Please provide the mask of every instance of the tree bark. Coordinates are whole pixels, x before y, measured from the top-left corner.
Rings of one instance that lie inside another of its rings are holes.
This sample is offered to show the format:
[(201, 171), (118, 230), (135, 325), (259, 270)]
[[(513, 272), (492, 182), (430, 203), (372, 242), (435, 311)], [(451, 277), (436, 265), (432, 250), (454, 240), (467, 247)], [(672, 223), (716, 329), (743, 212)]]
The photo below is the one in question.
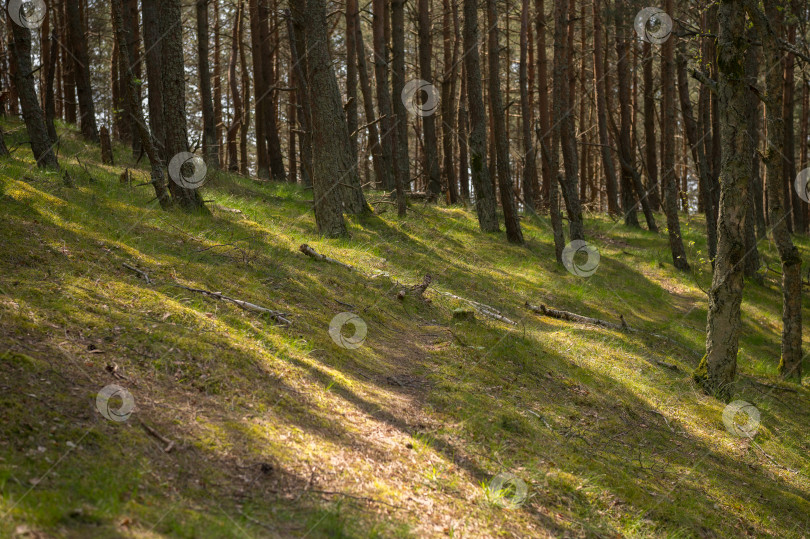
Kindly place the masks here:
[(408, 121), (407, 112), (401, 96), (405, 85), (405, 15), (404, 8), (406, 0), (391, 0), (392, 47), (392, 62), (393, 72), (392, 76), (393, 106), (395, 133), (395, 179), (397, 194), (397, 201), (398, 215), (402, 217), (406, 216), (406, 200), (404, 191), (410, 188), (410, 158), (408, 148)]
[(651, 207), (657, 212), (661, 207), (660, 195), (661, 191), (658, 180), (658, 168), (656, 146), (657, 148), (655, 129), (655, 109), (652, 43), (646, 40), (642, 42), (643, 58), (643, 95), (646, 166), (648, 182), (647, 187)]
[(491, 107), (497, 156), (497, 176), (508, 242), (523, 245), (524, 241), (516, 205), (510, 170), (510, 158), (508, 144), (508, 135), (500, 86), (500, 46), (498, 34), (498, 16), (496, 0), (487, 0), (487, 7), (489, 31), (488, 57), (489, 61), (489, 95)]
[[(423, 116), (423, 130), (427, 183), (427, 191), (432, 201), (441, 194), (441, 185), (438, 155), (438, 146), (434, 115), (430, 113)], [(429, 0), (417, 0), (418, 16), (419, 62), (421, 79), (432, 84), (433, 79), (432, 66), (432, 57), (431, 26)], [(413, 99), (419, 99), (418, 95)]]
[(527, 211), (535, 213), (535, 200), (537, 196), (535, 190), (538, 180), (537, 176), (536, 157), (532, 128), (534, 119), (532, 107), (530, 103), (529, 82), (529, 63), (528, 59), (529, 47), (529, 0), (522, 0), (520, 39), (520, 70), (519, 79), (521, 106), (523, 146), (524, 151), (523, 198)]
[(551, 112), (549, 102), (548, 65), (546, 46), (546, 27), (545, 0), (535, 0), (537, 55), (538, 102), (539, 116), (539, 142), (541, 150), (541, 169), (543, 181), (539, 195), (544, 204), (549, 205), (549, 186), (556, 181), (556, 171), (552, 172), (548, 158), (551, 153), (547, 150), (543, 151), (543, 146), (548, 146), (551, 133)]
[(316, 223), (321, 234), (332, 237), (343, 236), (347, 233), (341, 210), (341, 187), (344, 191), (342, 199), (348, 210), (357, 213), (369, 211), (360, 183), (356, 165), (352, 161), (348, 132), (339, 89), (329, 53), (327, 24), (324, 0), (303, 0), (292, 4), (294, 17), (304, 29), (304, 37), (308, 52), (307, 97), (310, 103), (312, 118), (311, 126), (313, 159), (313, 192)]
[[(784, 133), (783, 92), (783, 73), (777, 69), (771, 69), (766, 74), (766, 96), (765, 101), (767, 132), (767, 149), (763, 158), (767, 169), (766, 184), (768, 205), (772, 236), (780, 255), (782, 271), (783, 319), (780, 372), (783, 377), (801, 380), (802, 344), (802, 323), (801, 300), (802, 293), (801, 272), (802, 260), (797, 248), (793, 244), (788, 227), (789, 216), (787, 201), (782, 195), (782, 168)], [(776, 3), (766, 3), (766, 16), (762, 15), (757, 5), (748, 0), (747, 7), (757, 27), (763, 46), (763, 57), (769, 64), (782, 56), (772, 22), (779, 20), (780, 13)]]
[(163, 70), (163, 44), (158, 0), (142, 0), (143, 35), (144, 39), (147, 77), (149, 82), (148, 91), (149, 124), (150, 126), (156, 153), (162, 162), (167, 163), (168, 159), (165, 146), (166, 133), (163, 112), (163, 95), (161, 82)]
[(262, 94), (262, 108), (264, 125), (263, 132), (266, 139), (266, 147), (269, 155), (270, 173), (273, 180), (282, 182), (288, 179), (284, 164), (276, 114), (277, 103), (275, 98), (278, 94), (274, 89), (276, 82), (276, 70), (273, 61), (275, 51), (271, 49), (271, 36), (268, 25), (269, 13), (268, 0), (259, 0), (258, 8), (259, 20), (259, 29), (261, 41), (261, 56), (263, 63), (261, 71), (263, 79), (263, 85), (267, 93)]
[(393, 108), (389, 91), (389, 81), (387, 60), (388, 56), (386, 36), (386, 0), (373, 0), (373, 34), (374, 66), (381, 132), (380, 137), (380, 155), (382, 167), (380, 181), (382, 188), (388, 190), (394, 188), (393, 147), (393, 129), (394, 125), (392, 121)]
[(13, 35), (13, 40), (9, 44), (14, 66), (14, 82), (17, 88), (23, 117), (33, 154), (39, 167), (59, 168), (59, 164), (53, 149), (53, 145), (48, 134), (44, 114), (37, 96), (34, 80), (35, 73), (32, 67), (31, 52), (32, 43), (30, 30), (7, 19)]
[(608, 135), (608, 130), (606, 94), (607, 90), (605, 86), (603, 33), (601, 16), (602, 0), (593, 0), (593, 18), (594, 30), (593, 35), (594, 45), (594, 84), (596, 96), (597, 119), (599, 136), (600, 151), (605, 179), (608, 213), (615, 216), (620, 213), (618, 201), (618, 189), (616, 171), (611, 154), (610, 141)]
[(95, 108), (90, 81), (90, 67), (86, 34), (82, 22), (81, 11), (78, 6), (72, 5), (66, 9), (70, 40), (70, 47), (72, 52), (74, 72), (76, 76), (76, 85), (79, 106), (81, 131), (84, 138), (89, 141), (98, 142), (98, 130), (96, 125)]
[[(176, 154), (188, 151), (186, 124), (185, 79), (185, 64), (183, 50), (183, 39), (180, 0), (161, 0), (160, 9), (162, 44), (162, 61), (161, 82), (163, 105), (162, 113), (165, 124), (165, 137), (164, 146), (169, 163)], [(187, 211), (195, 211), (204, 209), (203, 200), (198, 190), (185, 187), (175, 181), (170, 181), (168, 185), (174, 202)]]
[(441, 116), (443, 157), (443, 168), (442, 172), (444, 184), (447, 186), (448, 200), (450, 204), (456, 204), (458, 200), (458, 190), (454, 156), (456, 131), (455, 126), (456, 105), (455, 101), (456, 89), (456, 72), (457, 44), (453, 42), (452, 27), (452, 13), (449, 0), (443, 0), (443, 29), (442, 27), (444, 61), (441, 88), (442, 99), (441, 106), (442, 112)]
[(207, 165), (214, 168), (219, 169), (218, 147), (216, 139), (216, 132), (208, 54), (209, 56), (209, 33), (208, 10), (208, 0), (197, 0), (196, 5), (198, 53), (198, 66), (201, 104), (203, 120), (203, 131), (202, 135), (203, 145), (203, 151)]
[(744, 67), (747, 44), (745, 37), (746, 19), (743, 0), (726, 0), (720, 4), (717, 14), (719, 24), (717, 93), (720, 118), (724, 160), (720, 169), (721, 192), (718, 222), (718, 250), (709, 297), (709, 308), (707, 322), (707, 351), (694, 376), (707, 393), (724, 399), (733, 395), (733, 384), (736, 374), (739, 336), (741, 328), (740, 309), (744, 284), (742, 262), (745, 255), (745, 235), (744, 231), (751, 167), (750, 153), (753, 149), (747, 131), (747, 116), (751, 113)]
[[(675, 169), (675, 135), (676, 127), (674, 50), (676, 37), (673, 35), (662, 44), (662, 105), (663, 111), (662, 142), (663, 148), (661, 164), (662, 168), (662, 181), (664, 189), (664, 208), (666, 213), (670, 247), (672, 254), (674, 266), (679, 270), (686, 271), (690, 269), (687, 259), (682, 238), (678, 213), (679, 197), (678, 181)], [(673, 0), (666, 0), (664, 10), (668, 13), (674, 13), (674, 5)]]
[(115, 37), (121, 52), (120, 59), (124, 73), (128, 82), (122, 90), (125, 94), (130, 104), (130, 109), (134, 111), (133, 124), (139, 131), (139, 136), (145, 152), (150, 160), (152, 184), (159, 204), (165, 209), (171, 206), (171, 200), (166, 187), (166, 182), (163, 172), (163, 165), (161, 159), (152, 143), (153, 139), (146, 126), (139, 100), (138, 100), (134, 73), (129, 62), (128, 45), (126, 37), (126, 32), (123, 21), (121, 0), (112, 0), (112, 20)]
[(469, 148), (471, 172), (474, 189), (475, 205), (480, 228), (484, 232), (498, 232), (499, 228), (494, 191), (488, 169), (486, 149), (486, 115), (482, 92), (480, 59), (478, 50), (480, 39), (478, 17), (478, 0), (464, 0), (464, 49), (466, 53), (464, 57), (468, 102), (470, 113), (470, 123)]

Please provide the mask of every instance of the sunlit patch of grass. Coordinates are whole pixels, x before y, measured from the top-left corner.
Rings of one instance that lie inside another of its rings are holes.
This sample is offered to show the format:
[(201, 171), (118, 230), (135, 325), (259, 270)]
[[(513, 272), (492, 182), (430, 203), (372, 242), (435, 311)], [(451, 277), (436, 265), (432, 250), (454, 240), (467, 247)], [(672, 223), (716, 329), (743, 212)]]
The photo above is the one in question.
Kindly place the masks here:
[[(705, 347), (706, 290), (711, 279), (701, 216), (683, 220), (694, 271), (686, 275), (673, 270), (665, 236), (627, 227), (595, 214), (586, 221), (586, 235), (603, 257), (596, 275), (584, 280), (556, 265), (547, 218), (523, 218), (528, 247), (508, 246), (502, 234), (480, 234), (473, 211), (418, 204), (405, 220), (388, 211), (373, 217), (349, 218), (351, 239), (329, 240), (315, 236), (310, 190), (216, 173), (205, 188), (211, 217), (159, 210), (148, 187), (129, 188), (117, 179), (132, 157), (129, 148), (116, 147), (117, 167), (98, 166), (97, 151), (60, 125), (65, 135), (60, 157), (76, 178), (77, 188), (65, 188), (57, 176), (35, 169), (28, 147), (17, 146), (12, 159), (0, 161), (0, 411), (0, 514), (13, 510), (0, 524), (0, 535), (10, 535), (16, 525), (81, 534), (222, 537), (307, 534), (311, 537), (484, 536), (697, 536), (711, 528), (721, 535), (801, 536), (807, 529), (810, 462), (808, 389), (775, 380), (781, 322), (778, 274), (746, 286), (736, 395), (759, 408), (763, 423), (753, 442), (732, 436), (721, 421), (725, 404), (701, 394), (688, 376)], [(137, 410), (128, 423), (111, 425), (93, 409), (94, 395), (109, 382), (131, 389)], [(617, 322), (621, 315), (637, 333), (608, 330), (539, 317), (524, 307), (526, 300)], [(367, 340), (355, 351), (337, 346), (327, 331), (334, 315), (353, 311), (368, 324)], [(288, 328), (231, 304), (178, 288), (176, 284), (218, 292), (288, 313), (294, 324)], [(521, 506), (508, 511), (490, 481), (501, 472), (524, 478), (529, 493)], [(440, 291), (493, 306), (518, 324), (512, 327), (476, 312), (475, 320), (452, 323), (453, 309), (473, 307)], [(355, 267), (354, 271), (308, 259), (297, 251), (301, 242)], [(424, 301), (395, 294), (428, 274), (434, 279)], [(78, 445), (25, 497), (24, 492), (63, 455), (68, 441)], [(141, 421), (177, 444), (171, 452), (141, 425)], [(779, 258), (762, 243), (762, 254), (776, 269)], [(126, 263), (149, 273), (152, 284), (122, 265)], [(3, 126), (13, 144), (24, 132)], [(90, 179), (73, 156), (78, 152), (92, 174)], [(804, 254), (810, 247), (807, 238), (796, 238)]]

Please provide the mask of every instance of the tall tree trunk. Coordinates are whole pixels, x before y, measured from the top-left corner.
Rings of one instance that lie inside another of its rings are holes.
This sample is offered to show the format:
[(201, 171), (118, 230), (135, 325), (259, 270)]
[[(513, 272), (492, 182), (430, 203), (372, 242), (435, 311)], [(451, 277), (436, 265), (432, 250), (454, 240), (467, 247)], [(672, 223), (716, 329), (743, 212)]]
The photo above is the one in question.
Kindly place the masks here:
[[(308, 55), (307, 97), (310, 103), (312, 117), (313, 189), (316, 223), (321, 234), (332, 237), (346, 235), (347, 233), (341, 210), (341, 198), (349, 212), (358, 213), (369, 211), (362, 189), (356, 165), (352, 160), (348, 132), (339, 89), (329, 53), (327, 24), (324, 0), (307, 0), (293, 3), (293, 15), (303, 28)], [(341, 186), (345, 190), (341, 197)]]
[[(137, 80), (141, 80), (142, 74), (140, 48), (140, 29), (138, 0), (125, 0), (123, 7), (123, 17), (127, 40), (129, 60), (132, 71)], [(141, 142), (138, 128), (134, 124), (135, 111), (131, 109), (131, 103), (123, 96), (126, 114), (125, 122), (127, 126), (128, 140), (130, 142), (133, 155), (139, 155), (141, 151)], [(120, 82), (121, 86), (128, 84), (125, 71), (120, 70), (122, 78)], [(141, 103), (141, 92), (140, 85), (136, 85), (136, 92), (137, 102)]]
[(361, 28), (357, 0), (348, 0), (349, 11), (354, 13), (357, 48), (357, 65), (364, 106), (365, 118), (368, 125), (367, 150), (371, 154), (374, 167), (375, 181), (378, 185), (384, 185), (384, 176), (387, 170), (382, 151), (377, 118), (375, 111), (370, 79), (366, 58), (366, 51)]
[(243, 117), (243, 105), (240, 93), (237, 75), (237, 68), (239, 48), (239, 41), (241, 34), (241, 27), (243, 23), (243, 2), (240, 2), (237, 8), (237, 12), (232, 34), (228, 76), (228, 83), (230, 90), (233, 103), (233, 116), (226, 135), (228, 151), (228, 170), (232, 172), (238, 172), (239, 168), (238, 161), (238, 149), (237, 138)]
[(489, 33), (488, 57), (489, 61), (489, 94), (493, 116), (492, 120), (496, 145), (498, 182), (508, 241), (517, 244), (523, 244), (524, 240), (518, 215), (510, 169), (510, 158), (508, 144), (508, 134), (503, 103), (500, 86), (500, 46), (498, 32), (498, 16), (496, 0), (487, 0), (487, 6)]
[(461, 80), (461, 92), (459, 110), (457, 121), (457, 125), (459, 145), (459, 174), (460, 196), (465, 205), (469, 203), (471, 199), (469, 169), (468, 129), (469, 125), (468, 98), (467, 91), (466, 74), (462, 67)]
[(644, 40), (642, 44), (643, 56), (643, 95), (646, 166), (648, 182), (647, 186), (651, 207), (656, 211), (660, 210), (661, 204), (659, 195), (661, 191), (658, 182), (658, 169), (656, 148), (655, 119), (655, 94), (653, 70), (652, 42)]
[(522, 0), (520, 40), (520, 75), (519, 80), (521, 103), (522, 129), (524, 156), (525, 161), (523, 179), (523, 197), (527, 210), (533, 213), (535, 209), (535, 200), (537, 196), (535, 190), (538, 180), (537, 176), (536, 155), (532, 130), (533, 120), (533, 111), (530, 103), (529, 82), (529, 63), (528, 59), (529, 47), (529, 0)]
[(257, 167), (257, 176), (261, 179), (269, 179), (270, 175), (269, 164), (269, 156), (266, 138), (264, 131), (265, 125), (265, 109), (270, 100), (265, 98), (270, 90), (266, 87), (263, 71), (263, 64), (259, 9), (258, 0), (249, 0), (249, 5), (251, 32), (252, 67), (254, 84), (255, 118), (255, 132)]
[(214, 168), (219, 168), (218, 148), (216, 138), (216, 133), (209, 64), (209, 33), (208, 10), (208, 0), (197, 0), (196, 5), (198, 53), (198, 66), (201, 104), (203, 120), (203, 131), (202, 135), (203, 151), (207, 165)]
[(697, 169), (697, 173), (699, 180), (699, 189), (702, 200), (702, 205), (706, 217), (707, 239), (709, 258), (712, 262), (715, 261), (717, 244), (716, 218), (714, 214), (714, 205), (710, 185), (710, 172), (703, 144), (699, 139), (698, 127), (693, 115), (692, 105), (690, 96), (689, 83), (686, 70), (685, 42), (681, 40), (677, 62), (678, 79), (680, 103), (684, 126), (685, 136), (691, 149), (692, 157)]
[(345, 17), (346, 29), (346, 92), (347, 100), (345, 106), (347, 118), (347, 128), (349, 132), (351, 153), (354, 162), (358, 162), (358, 99), (357, 53), (356, 14), (348, 10), (357, 8), (351, 0), (347, 0), (346, 5)]
[(408, 150), (408, 121), (407, 112), (401, 96), (405, 86), (405, 17), (404, 8), (406, 0), (391, 0), (392, 51), (392, 65), (393, 69), (392, 78), (393, 106), (395, 134), (395, 179), (397, 194), (397, 202), (398, 214), (401, 218), (406, 215), (406, 201), (404, 191), (410, 184), (410, 158)]
[(111, 4), (112, 10), (112, 21), (116, 40), (120, 49), (122, 66), (127, 83), (122, 90), (126, 95), (130, 104), (130, 108), (134, 113), (133, 124), (139, 131), (139, 137), (143, 144), (144, 150), (150, 160), (152, 184), (158, 201), (162, 208), (167, 209), (172, 203), (167, 189), (161, 159), (152, 143), (153, 139), (146, 126), (136, 88), (136, 77), (129, 62), (128, 46), (125, 27), (123, 21), (121, 0), (112, 0)]
[[(743, 75), (747, 43), (744, 39), (746, 24), (744, 0), (726, 0), (720, 4), (717, 15), (719, 21), (717, 94), (722, 130), (723, 154), (725, 158), (721, 165), (720, 174), (721, 193), (718, 222), (718, 250), (709, 297), (709, 307), (707, 323), (707, 351), (694, 376), (708, 393), (723, 398), (729, 397), (733, 392), (741, 325), (740, 312), (744, 282), (742, 260), (745, 255), (745, 237), (744, 228), (751, 168), (751, 142), (747, 134), (749, 108), (748, 85)], [(672, 0), (666, 2), (670, 8)]]
[(268, 27), (269, 11), (268, 4), (269, 0), (259, 0), (258, 10), (259, 16), (259, 28), (261, 39), (261, 56), (264, 62), (261, 71), (265, 88), (270, 93), (262, 94), (264, 103), (262, 107), (264, 118), (264, 126), (263, 131), (266, 138), (266, 145), (269, 156), (270, 174), (273, 180), (281, 182), (287, 180), (287, 175), (284, 164), (276, 116), (277, 104), (276, 98), (279, 93), (273, 90), (276, 84), (276, 70), (273, 62), (274, 54), (278, 47), (274, 47), (271, 52), (271, 41), (278, 42), (276, 35), (278, 25), (273, 25), (277, 28), (272, 38)]
[[(582, 211), (578, 192), (579, 176), (579, 169), (577, 145), (572, 104), (573, 94), (571, 87), (574, 80), (571, 76), (573, 67), (571, 60), (572, 52), (569, 46), (572, 5), (573, 0), (563, 0), (555, 4), (555, 27), (561, 24), (563, 36), (559, 39), (555, 36), (555, 79), (558, 75), (567, 85), (564, 89), (565, 93), (560, 95), (564, 108), (564, 115), (560, 118), (561, 124), (561, 137), (560, 141), (565, 171), (565, 176), (562, 185), (562, 192), (569, 221), (569, 229), (571, 240), (584, 240), (584, 233)], [(556, 64), (556, 56), (559, 46), (562, 61)]]
[(615, 12), (617, 67), (618, 91), (620, 114), (620, 132), (618, 136), (618, 151), (621, 167), (621, 183), (622, 207), (626, 226), (640, 227), (636, 211), (637, 205), (633, 190), (633, 173), (635, 169), (635, 153), (632, 143), (631, 131), (632, 127), (632, 109), (630, 85), (630, 71), (627, 58), (628, 53), (623, 11), (617, 4)]
[(14, 83), (17, 89), (23, 117), (33, 154), (39, 167), (59, 168), (59, 164), (53, 149), (53, 145), (48, 134), (44, 114), (37, 96), (34, 79), (35, 73), (32, 67), (31, 53), (32, 43), (30, 30), (7, 19), (7, 27), (11, 27), (13, 39), (9, 44), (10, 51), (14, 68)]
[(374, 67), (376, 81), (377, 99), (380, 117), (380, 126), (381, 130), (380, 141), (381, 175), (378, 179), (384, 189), (389, 190), (394, 188), (393, 163), (393, 129), (394, 125), (392, 121), (393, 110), (389, 90), (389, 84), (387, 60), (388, 56), (386, 34), (386, 0), (373, 0), (373, 33)]
[(88, 141), (98, 142), (99, 138), (95, 115), (95, 108), (90, 81), (90, 67), (86, 33), (82, 21), (81, 9), (74, 5), (66, 9), (72, 56), (74, 60), (73, 65), (76, 76), (76, 85), (78, 97), (80, 116), (80, 124), (83, 137)]
[[(767, 170), (766, 183), (768, 208), (773, 239), (779, 252), (782, 267), (783, 319), (780, 372), (783, 377), (801, 380), (802, 344), (802, 320), (801, 303), (802, 291), (801, 272), (802, 260), (797, 248), (793, 244), (787, 225), (790, 218), (787, 201), (782, 195), (782, 167), (784, 135), (783, 90), (783, 73), (778, 68), (766, 71), (766, 96), (765, 100), (767, 131), (767, 149), (763, 158)], [(749, 0), (748, 10), (755, 22), (763, 45), (763, 57), (769, 64), (782, 56), (774, 23), (782, 16), (776, 3), (765, 3), (767, 17), (762, 15), (757, 5)]]
[(442, 100), (441, 105), (442, 109), (441, 122), (442, 127), (443, 171), (444, 182), (448, 190), (448, 199), (451, 205), (458, 202), (458, 191), (454, 157), (456, 132), (455, 123), (456, 105), (455, 101), (456, 89), (456, 72), (457, 44), (453, 42), (452, 25), (452, 11), (450, 5), (450, 0), (443, 0), (443, 34), (444, 72), (442, 76), (441, 88)]
[(470, 128), (469, 143), (470, 165), (475, 198), (475, 206), (481, 230), (485, 232), (497, 232), (499, 228), (494, 191), (488, 169), (486, 149), (486, 115), (482, 92), (480, 59), (478, 47), (480, 40), (478, 17), (478, 0), (464, 0), (464, 57), (468, 102), (470, 113)]
[(66, 0), (62, 0), (61, 5), (63, 9), (62, 18), (62, 42), (64, 46), (60, 47), (62, 58), (64, 81), (64, 119), (67, 123), (76, 124), (78, 120), (76, 94), (76, 70), (74, 57), (69, 47), (71, 41), (68, 18), (68, 13), (71, 9), (75, 9), (75, 5)]
[(248, 134), (250, 123), (250, 77), (248, 71), (244, 37), (245, 17), (245, 9), (243, 6), (242, 22), (240, 30), (239, 44), (240, 66), (241, 89), (243, 98), (242, 117), (240, 124), (240, 175), (249, 176), (248, 143)]
[[(676, 120), (675, 97), (675, 71), (674, 58), (675, 36), (672, 36), (662, 44), (662, 101), (663, 115), (662, 138), (663, 150), (661, 163), (662, 167), (662, 181), (664, 189), (664, 207), (666, 213), (670, 247), (675, 267), (683, 271), (688, 271), (690, 267), (687, 260), (681, 233), (678, 211), (679, 200), (678, 191), (678, 181), (675, 169), (675, 140)], [(666, 0), (664, 10), (668, 13), (674, 13), (674, 5), (673, 0)]]
[(54, 89), (54, 84), (58, 54), (56, 52), (58, 49), (58, 36), (55, 26), (52, 30), (50, 38), (50, 50), (52, 51), (48, 58), (48, 64), (45, 89), (45, 106), (44, 110), (47, 130), (52, 143), (56, 143), (58, 138), (54, 123), (56, 115)]
[(148, 99), (149, 121), (152, 137), (152, 143), (155, 147), (156, 155), (166, 164), (169, 158), (166, 151), (165, 144), (166, 133), (165, 126), (162, 83), (163, 69), (163, 44), (159, 6), (159, 0), (142, 0), (143, 33), (145, 49), (147, 78), (149, 82), (148, 87)]
[(594, 61), (594, 83), (596, 98), (597, 117), (601, 158), (605, 177), (606, 191), (609, 214), (617, 216), (620, 212), (618, 202), (618, 189), (616, 172), (611, 154), (610, 141), (608, 135), (608, 130), (606, 94), (607, 90), (605, 86), (603, 32), (601, 14), (603, 2), (599, 0), (593, 0), (593, 21), (594, 29), (593, 33), (594, 47), (593, 57)]
[[(183, 50), (183, 39), (180, 0), (161, 0), (160, 9), (161, 31), (163, 36), (162, 43), (162, 68), (160, 80), (162, 84), (163, 114), (165, 129), (164, 147), (169, 161), (179, 154), (189, 150), (187, 137), (186, 122), (185, 81), (185, 64)], [(190, 189), (175, 180), (168, 183), (174, 202), (186, 211), (193, 211), (204, 209), (203, 200), (198, 189)]]
[[(757, 192), (757, 185), (761, 183), (758, 147), (759, 147), (759, 99), (755, 92), (749, 90), (748, 97), (750, 102), (749, 107), (752, 113), (748, 116), (748, 134), (753, 150), (751, 154), (752, 171), (749, 183), (749, 195), (745, 226), (746, 244), (746, 254), (744, 262), (744, 273), (747, 278), (754, 278), (761, 280), (757, 275), (760, 268), (760, 257), (758, 249), (758, 240), (756, 228), (756, 216), (757, 206), (755, 200)], [(745, 66), (749, 87), (754, 88), (757, 84), (759, 67), (758, 58), (758, 52), (757, 48), (751, 48), (746, 56)], [(757, 39), (755, 29), (751, 28), (747, 33), (752, 42)]]
[(568, 82), (565, 73), (567, 60), (565, 51), (567, 35), (567, 19), (568, 1), (564, 0), (554, 3), (554, 43), (552, 101), (552, 119), (551, 143), (547, 158), (551, 172), (554, 176), (549, 187), (549, 196), (550, 212), (555, 248), (555, 256), (558, 263), (563, 264), (562, 255), (565, 245), (560, 208), (559, 187), (563, 182), (560, 167), (559, 153), (563, 134), (562, 126), (566, 112), (567, 104), (566, 94), (568, 90)]
[[(221, 168), (225, 161), (224, 156), (225, 145), (223, 143), (223, 117), (222, 96), (221, 37), (220, 32), (221, 24), (219, 12), (219, 0), (212, 0), (213, 7), (214, 25), (213, 31), (214, 35), (213, 89), (213, 102), (216, 145), (218, 152), (218, 161)], [(155, 139), (161, 140), (157, 133), (155, 133)]]
[[(435, 124), (435, 117), (432, 111), (423, 111), (423, 128), (424, 146), (427, 180), (427, 191), (431, 200), (435, 200), (441, 192), (440, 168), (439, 169), (437, 136)], [(418, 14), (419, 62), (421, 80), (432, 84), (433, 79), (432, 64), (432, 54), (431, 25), (429, 0), (417, 0)], [(419, 99), (420, 95), (415, 95), (414, 99)], [(378, 2), (383, 0), (374, 0)]]
[[(796, 152), (795, 143), (795, 54), (787, 53), (784, 58), (784, 78), (783, 111), (785, 129), (784, 134), (785, 139), (784, 144), (783, 174), (785, 190), (789, 198), (785, 204), (786, 209), (791, 209), (793, 230), (797, 233), (806, 233), (806, 226), (802, 209), (802, 202), (796, 190), (792, 188), (797, 174), (795, 156)], [(796, 41), (796, 24), (790, 24), (787, 29), (787, 40), (790, 44)], [(786, 7), (787, 16), (793, 16)]]
[(556, 179), (557, 171), (552, 171), (548, 159), (550, 151), (543, 151), (543, 147), (548, 146), (551, 133), (551, 112), (549, 104), (548, 63), (546, 47), (546, 25), (545, 0), (535, 0), (537, 55), (538, 102), (539, 116), (539, 142), (541, 149), (541, 170), (543, 180), (538, 200), (542, 199), (546, 206), (549, 202), (549, 187)]

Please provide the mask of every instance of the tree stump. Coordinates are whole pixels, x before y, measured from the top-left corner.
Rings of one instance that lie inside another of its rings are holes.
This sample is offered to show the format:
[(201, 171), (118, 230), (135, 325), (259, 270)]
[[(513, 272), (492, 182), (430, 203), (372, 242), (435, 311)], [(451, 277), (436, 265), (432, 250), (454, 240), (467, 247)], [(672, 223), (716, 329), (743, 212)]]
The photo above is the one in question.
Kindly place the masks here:
[(100, 138), (101, 150), (101, 159), (103, 164), (108, 165), (114, 165), (113, 156), (109, 131), (106, 126), (102, 126), (99, 134)]

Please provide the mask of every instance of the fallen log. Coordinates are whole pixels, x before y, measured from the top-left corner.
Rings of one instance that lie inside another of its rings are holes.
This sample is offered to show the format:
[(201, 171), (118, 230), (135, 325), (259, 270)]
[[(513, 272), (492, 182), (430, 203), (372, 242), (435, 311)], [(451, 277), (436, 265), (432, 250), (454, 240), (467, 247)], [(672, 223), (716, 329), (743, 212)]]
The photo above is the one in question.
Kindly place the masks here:
[(617, 324), (603, 320), (580, 315), (571, 312), (553, 309), (549, 308), (544, 305), (535, 306), (526, 301), (526, 307), (537, 314), (540, 314), (552, 318), (567, 321), (574, 322), (602, 327), (609, 329), (624, 331), (634, 331), (628, 326), (623, 317), (620, 315), (621, 324)]
[(300, 251), (306, 255), (317, 260), (336, 264), (344, 267), (350, 270), (356, 270), (353, 266), (346, 264), (335, 259), (319, 253), (307, 244), (302, 244), (299, 248)]

